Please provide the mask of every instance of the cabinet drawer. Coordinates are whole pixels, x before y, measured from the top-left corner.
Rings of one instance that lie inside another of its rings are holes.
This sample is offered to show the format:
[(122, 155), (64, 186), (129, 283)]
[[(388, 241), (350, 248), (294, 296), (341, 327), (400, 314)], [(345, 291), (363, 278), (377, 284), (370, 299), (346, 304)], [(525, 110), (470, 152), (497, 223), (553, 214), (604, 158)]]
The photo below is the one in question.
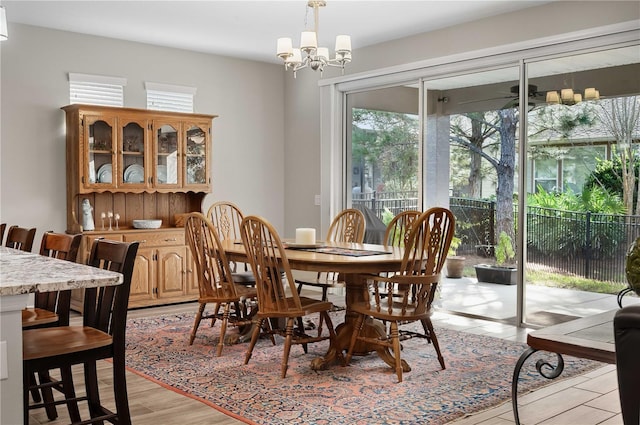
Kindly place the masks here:
[(184, 231), (173, 231), (169, 232), (151, 232), (129, 233), (124, 235), (124, 242), (132, 242), (136, 241), (140, 243), (140, 248), (154, 246), (162, 246), (185, 245), (185, 236)]

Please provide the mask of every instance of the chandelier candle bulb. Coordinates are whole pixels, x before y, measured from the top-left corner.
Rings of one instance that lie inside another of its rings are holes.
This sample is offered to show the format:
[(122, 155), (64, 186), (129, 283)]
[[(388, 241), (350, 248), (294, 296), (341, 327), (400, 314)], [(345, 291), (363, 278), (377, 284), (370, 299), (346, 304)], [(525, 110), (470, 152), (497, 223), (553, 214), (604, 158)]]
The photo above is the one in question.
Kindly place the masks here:
[(325, 47), (319, 47), (317, 50), (317, 56), (326, 60), (329, 60), (329, 49)]
[(294, 65), (296, 64), (300, 64), (302, 61), (301, 49), (295, 48), (294, 47), (292, 55), (285, 59), (285, 63)]
[(561, 92), (561, 98), (563, 102), (572, 102), (574, 97), (574, 93), (572, 89), (562, 89)]
[(552, 104), (557, 104), (560, 102), (559, 95), (557, 91), (548, 91), (546, 95), (546, 102)]
[(287, 37), (283, 38), (279, 38), (277, 41), (277, 56), (280, 57), (288, 57), (292, 55), (293, 53), (292, 41), (291, 38), (285, 38)]
[(587, 100), (595, 100), (599, 99), (599, 91), (594, 88), (586, 88), (584, 94), (584, 99)]
[(351, 41), (350, 36), (346, 35), (338, 35), (337, 37), (336, 35), (335, 51), (338, 53), (344, 53), (351, 52)]
[(316, 233), (315, 228), (296, 228), (296, 235), (295, 240), (296, 244), (307, 244), (311, 245), (316, 243)]
[(303, 50), (307, 50), (316, 49), (317, 47), (317, 42), (316, 33), (312, 31), (305, 31), (301, 33), (301, 37), (300, 48)]

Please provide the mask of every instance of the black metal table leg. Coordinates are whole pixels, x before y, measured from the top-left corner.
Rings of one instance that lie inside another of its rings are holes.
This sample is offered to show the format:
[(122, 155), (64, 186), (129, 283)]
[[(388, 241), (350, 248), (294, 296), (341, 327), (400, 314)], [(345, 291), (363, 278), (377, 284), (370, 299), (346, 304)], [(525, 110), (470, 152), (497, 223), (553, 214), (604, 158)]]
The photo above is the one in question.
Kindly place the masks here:
[[(526, 360), (538, 350), (531, 347), (525, 350), (518, 360), (514, 369), (512, 381), (512, 407), (514, 416), (515, 424), (520, 425), (517, 400), (517, 390), (520, 372)], [(541, 359), (536, 362), (536, 369), (540, 375), (548, 379), (553, 379), (558, 377), (562, 372), (564, 368), (564, 361), (560, 353), (554, 353), (557, 357), (558, 361), (555, 367), (544, 359)]]
[(628, 293), (633, 291), (634, 290), (628, 287), (620, 291), (617, 296), (617, 302), (620, 308), (622, 308), (622, 298)]

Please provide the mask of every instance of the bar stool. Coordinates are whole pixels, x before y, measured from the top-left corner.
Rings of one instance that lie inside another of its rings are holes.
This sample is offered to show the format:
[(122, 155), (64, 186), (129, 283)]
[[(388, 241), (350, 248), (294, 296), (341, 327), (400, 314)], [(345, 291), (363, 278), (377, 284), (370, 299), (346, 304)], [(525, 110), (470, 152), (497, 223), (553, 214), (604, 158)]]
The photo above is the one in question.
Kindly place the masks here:
[(28, 229), (14, 225), (9, 228), (5, 245), (7, 247), (16, 249), (28, 252), (31, 252), (34, 239), (35, 238), (36, 228), (32, 228)]
[[(22, 329), (30, 329), (57, 326), (68, 326), (70, 311), (71, 290), (36, 293), (34, 307), (22, 309)], [(40, 255), (75, 262), (82, 237), (80, 234), (74, 235), (46, 232), (43, 236), (40, 247)], [(31, 392), (34, 401), (40, 403), (43, 399), (47, 402), (53, 401), (52, 388), (60, 389), (60, 387), (42, 387), (42, 398), (39, 390), (35, 389)], [(54, 382), (46, 369), (38, 372), (40, 383)], [(54, 405), (46, 406), (47, 416), (51, 421), (58, 416)], [(31, 377), (31, 385), (36, 384), (35, 373)]]
[[(123, 273), (123, 281), (120, 285), (85, 289), (83, 326), (62, 326), (27, 330), (23, 331), (23, 350), (24, 422), (28, 423), (29, 409), (42, 407), (43, 403), (29, 406), (27, 395), (30, 389), (53, 385), (46, 383), (34, 386), (30, 386), (30, 376), (34, 371), (60, 369), (62, 377), (60, 381), (66, 400), (54, 401), (53, 405), (66, 403), (73, 423), (101, 423), (105, 421), (121, 424), (131, 424), (128, 402), (125, 369), (125, 339), (126, 321), (133, 268), (139, 242), (127, 243), (104, 240), (96, 240), (93, 244), (89, 261), (89, 265)], [(97, 360), (113, 358), (113, 388), (116, 408), (114, 412), (101, 405), (97, 374)], [(86, 396), (77, 398), (70, 372), (72, 365), (84, 365), (84, 377), (86, 389)], [(78, 409), (77, 401), (87, 401), (91, 419), (82, 421)]]

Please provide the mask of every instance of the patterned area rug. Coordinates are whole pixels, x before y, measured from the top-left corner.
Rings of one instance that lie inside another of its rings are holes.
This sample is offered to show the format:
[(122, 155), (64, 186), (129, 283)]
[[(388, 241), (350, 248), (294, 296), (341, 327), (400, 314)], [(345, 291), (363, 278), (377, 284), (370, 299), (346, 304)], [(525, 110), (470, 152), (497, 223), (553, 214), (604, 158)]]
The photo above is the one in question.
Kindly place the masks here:
[[(441, 371), (433, 347), (420, 338), (404, 342), (403, 358), (411, 365), (413, 371), (403, 374), (403, 383), (396, 383), (395, 373), (375, 354), (354, 358), (348, 367), (335, 365), (319, 373), (310, 369), (311, 360), (325, 353), (329, 343), (309, 345), (309, 353), (305, 355), (300, 345), (292, 348), (287, 376), (284, 380), (279, 376), (282, 353), (282, 339), (274, 347), (268, 339), (259, 340), (248, 365), (243, 364), (247, 343), (224, 347), (222, 358), (215, 358), (215, 346), (218, 327), (210, 328), (203, 322), (193, 346), (188, 346), (188, 338), (193, 319), (193, 315), (167, 315), (159, 317), (129, 320), (127, 332), (127, 366), (135, 372), (158, 381), (175, 390), (201, 400), (221, 411), (250, 424), (353, 424), (360, 425), (383, 424), (442, 424), (468, 414), (486, 409), (509, 400), (513, 367), (526, 345), (495, 338), (436, 328), (447, 369)], [(520, 379), (520, 393), (551, 383), (534, 371), (536, 359), (546, 355), (537, 353), (525, 363)], [(602, 365), (591, 361), (566, 357), (562, 379), (585, 372)], [(340, 323), (340, 313), (332, 313), (337, 315), (334, 323)]]

